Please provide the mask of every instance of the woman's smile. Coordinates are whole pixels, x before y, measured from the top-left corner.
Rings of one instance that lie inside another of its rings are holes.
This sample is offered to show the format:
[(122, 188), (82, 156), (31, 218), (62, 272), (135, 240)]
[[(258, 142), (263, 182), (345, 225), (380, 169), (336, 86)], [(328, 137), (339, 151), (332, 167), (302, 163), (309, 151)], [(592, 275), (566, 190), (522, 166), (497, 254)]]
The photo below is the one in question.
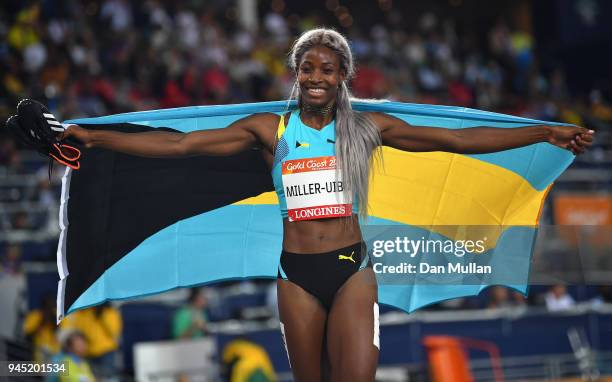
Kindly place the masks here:
[(319, 87), (314, 87), (312, 88), (307, 88), (307, 93), (312, 97), (320, 97), (324, 95), (327, 90), (323, 88)]

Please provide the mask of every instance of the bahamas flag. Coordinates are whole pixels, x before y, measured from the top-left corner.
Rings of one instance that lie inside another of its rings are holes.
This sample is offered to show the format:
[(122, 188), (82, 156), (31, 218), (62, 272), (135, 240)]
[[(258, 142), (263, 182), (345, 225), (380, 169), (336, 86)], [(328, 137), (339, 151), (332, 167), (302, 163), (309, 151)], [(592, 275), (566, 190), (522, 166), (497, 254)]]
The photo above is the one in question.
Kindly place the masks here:
[[(143, 158), (96, 148), (82, 149), (81, 170), (67, 169), (63, 178), (60, 214), (61, 233), (57, 253), (57, 261), (60, 278), (58, 290), (58, 321), (70, 312), (106, 301), (133, 298), (178, 288), (243, 278), (275, 278), (281, 250), (282, 222), (269, 171), (257, 149), (226, 157), (197, 157), (174, 159)], [(456, 241), (484, 239), (484, 256), (469, 259), (476, 266), (488, 265), (495, 270), (487, 276), (457, 273), (441, 279), (439, 275), (423, 274), (410, 278), (378, 274), (380, 303), (394, 306), (408, 312), (445, 299), (477, 294), (490, 284), (505, 284), (526, 294), (531, 256), (541, 206), (552, 183), (574, 159), (572, 153), (544, 143), (492, 154), (466, 155), (443, 153), (411, 153), (383, 147), (384, 167), (376, 167), (370, 194), (370, 217), (361, 225), (370, 249), (389, 227), (423, 241), (433, 239)], [(263, 112), (284, 113), (288, 106), (286, 101), (261, 103), (192, 107), (132, 113), (67, 121), (91, 129), (105, 129), (129, 132), (166, 131), (186, 132), (223, 127), (250, 114)], [(458, 129), (476, 126), (507, 128), (551, 123), (465, 108), (385, 102), (356, 102), (352, 103), (356, 110), (388, 113), (413, 125)], [(398, 261), (388, 255), (374, 258), (375, 269)], [(431, 266), (448, 262), (448, 256), (428, 259)], [(468, 267), (468, 257), (451, 256)]]

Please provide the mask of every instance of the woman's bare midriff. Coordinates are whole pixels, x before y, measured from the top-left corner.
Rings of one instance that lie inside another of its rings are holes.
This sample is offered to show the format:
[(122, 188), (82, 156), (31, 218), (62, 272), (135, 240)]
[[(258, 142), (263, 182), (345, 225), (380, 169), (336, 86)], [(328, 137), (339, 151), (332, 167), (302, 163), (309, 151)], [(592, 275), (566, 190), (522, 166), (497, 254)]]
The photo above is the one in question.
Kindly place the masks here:
[(294, 253), (309, 254), (328, 252), (351, 245), (362, 240), (357, 215), (351, 217), (319, 219), (306, 221), (290, 222), (285, 218), (283, 222), (284, 235), (283, 240), (283, 250)]

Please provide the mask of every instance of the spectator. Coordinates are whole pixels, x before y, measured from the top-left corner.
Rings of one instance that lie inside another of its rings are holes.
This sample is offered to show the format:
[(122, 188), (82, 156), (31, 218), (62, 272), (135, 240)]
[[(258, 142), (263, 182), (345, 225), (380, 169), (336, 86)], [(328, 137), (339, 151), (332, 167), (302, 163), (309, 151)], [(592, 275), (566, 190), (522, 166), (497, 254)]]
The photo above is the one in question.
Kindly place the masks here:
[(51, 295), (47, 295), (42, 299), (40, 308), (30, 311), (25, 317), (23, 325), (23, 331), (27, 338), (32, 342), (34, 350), (33, 355), (33, 360), (37, 362), (46, 362), (50, 361), (51, 357), (60, 351), (60, 346), (57, 340), (56, 307), (55, 296)]
[(545, 298), (546, 306), (549, 311), (560, 311), (569, 309), (575, 305), (574, 299), (567, 293), (566, 286), (558, 284), (551, 287), (548, 293), (546, 293)]
[(511, 301), (514, 306), (517, 307), (523, 307), (527, 305), (527, 298), (521, 293), (517, 291), (512, 291), (511, 297)]
[(0, 137), (0, 166), (10, 166), (13, 162), (15, 157), (17, 153), (15, 142), (13, 138), (4, 135)]
[(129, 2), (125, 0), (106, 0), (102, 6), (101, 11), (101, 18), (109, 23), (112, 30), (116, 32), (126, 31), (130, 26), (132, 22), (132, 16)]
[(0, 331), (0, 338), (11, 339), (17, 339), (20, 331), (19, 317), (26, 286), (26, 275), (22, 272), (21, 261), (21, 256), (22, 248), (20, 243), (10, 243), (4, 248), (4, 243), (0, 242), (0, 304), (1, 308)]
[(16, 213), (13, 219), (13, 223), (12, 225), (14, 230), (30, 230), (32, 227), (29, 216), (26, 212), (22, 211)]
[(37, 25), (40, 12), (39, 4), (35, 4), (24, 8), (17, 14), (16, 21), (9, 30), (8, 35), (8, 41), (11, 46), (21, 52), (29, 46), (36, 44), (40, 41)]
[(22, 248), (19, 243), (10, 243), (7, 247), (4, 255), (1, 260), (0, 267), (0, 274), (10, 275), (15, 276), (21, 275), (21, 264)]
[(612, 286), (608, 285), (602, 285), (598, 287), (598, 294), (590, 301), (593, 303), (597, 305), (604, 303), (608, 303), (608, 304), (612, 303)]
[(92, 366), (96, 372), (103, 376), (112, 376), (117, 373), (117, 369), (115, 361), (115, 357), (119, 347), (121, 331), (122, 331), (122, 319), (118, 310), (113, 308), (110, 304), (106, 303), (95, 307), (77, 311), (64, 318), (63, 323), (64, 327), (77, 329), (86, 337), (89, 346), (86, 354)]
[(508, 290), (506, 287), (500, 286), (492, 286), (489, 291), (489, 301), (487, 305), (487, 309), (504, 308), (512, 307), (512, 303), (510, 302)]
[(245, 339), (237, 339), (227, 344), (223, 350), (222, 358), (224, 379), (233, 382), (247, 382), (251, 381), (268, 382), (276, 381), (277, 379), (272, 363), (265, 349), (254, 343)]
[(84, 335), (76, 329), (61, 329), (58, 334), (58, 341), (61, 346), (61, 352), (53, 358), (53, 362), (59, 363), (63, 363), (67, 365), (67, 372), (63, 375), (54, 375), (47, 377), (47, 382), (92, 382), (96, 381), (89, 364), (85, 358), (88, 351), (88, 342)]
[(203, 289), (199, 288), (192, 288), (187, 301), (187, 305), (177, 311), (173, 317), (172, 326), (172, 336), (177, 339), (196, 338), (204, 336), (207, 332), (207, 319), (205, 311), (207, 304), (207, 300)]

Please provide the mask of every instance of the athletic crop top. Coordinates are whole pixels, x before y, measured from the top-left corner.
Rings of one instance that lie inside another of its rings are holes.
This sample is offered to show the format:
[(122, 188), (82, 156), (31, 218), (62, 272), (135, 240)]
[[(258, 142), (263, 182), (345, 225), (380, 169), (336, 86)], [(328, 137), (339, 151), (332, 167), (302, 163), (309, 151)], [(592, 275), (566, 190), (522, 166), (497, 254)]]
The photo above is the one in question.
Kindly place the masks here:
[(342, 192), (343, 186), (340, 170), (336, 168), (335, 144), (335, 119), (319, 131), (306, 125), (300, 120), (300, 110), (294, 110), (290, 115), (285, 129), (284, 115), (282, 115), (279, 124), (272, 176), (276, 192), (278, 196), (282, 217), (294, 221), (347, 216), (358, 213), (358, 202), (356, 196), (351, 197)]

